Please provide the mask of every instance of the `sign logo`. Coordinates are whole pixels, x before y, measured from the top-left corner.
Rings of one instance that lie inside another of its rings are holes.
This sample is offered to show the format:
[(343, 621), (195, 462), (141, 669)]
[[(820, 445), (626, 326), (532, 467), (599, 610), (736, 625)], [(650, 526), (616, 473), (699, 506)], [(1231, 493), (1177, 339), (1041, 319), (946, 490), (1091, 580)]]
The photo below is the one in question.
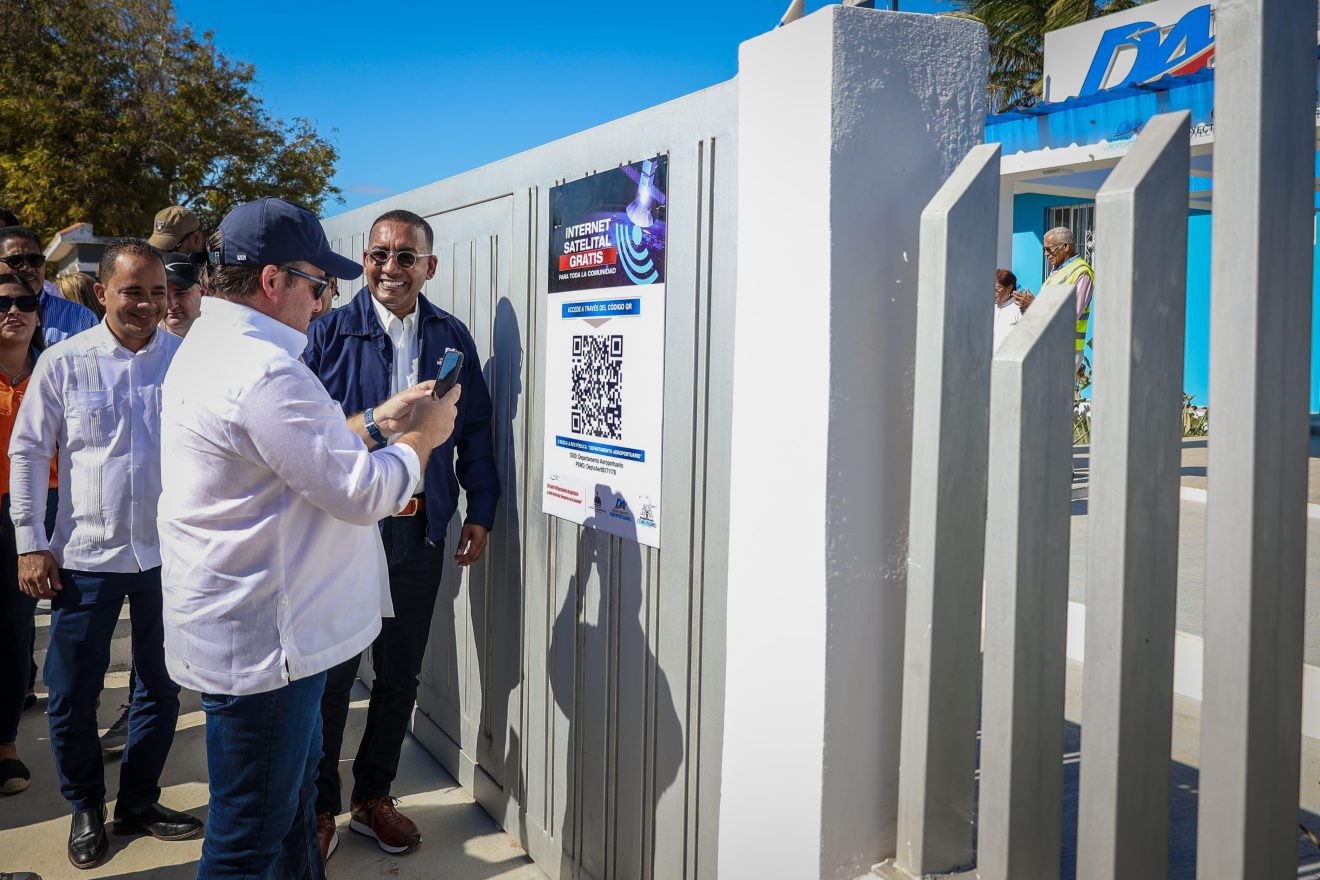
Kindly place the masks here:
[[(1133, 22), (1109, 29), (1103, 35), (1079, 93), (1082, 96), (1125, 85), (1151, 82), (1167, 75), (1179, 76), (1194, 73), (1211, 65), (1214, 55), (1213, 6), (1208, 3), (1189, 11), (1165, 33), (1161, 26), (1153, 22)], [(1122, 73), (1131, 58), (1131, 67)]]

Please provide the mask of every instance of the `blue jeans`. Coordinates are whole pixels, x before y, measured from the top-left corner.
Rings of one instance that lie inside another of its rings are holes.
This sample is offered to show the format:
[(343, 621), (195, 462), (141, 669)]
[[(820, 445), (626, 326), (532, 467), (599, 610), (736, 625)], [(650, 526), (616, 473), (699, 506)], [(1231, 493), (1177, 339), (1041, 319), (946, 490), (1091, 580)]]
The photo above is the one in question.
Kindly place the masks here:
[(138, 809), (159, 801), (159, 779), (174, 737), (179, 709), (179, 687), (168, 677), (164, 657), (160, 568), (136, 573), (95, 573), (60, 569), (61, 590), (52, 602), (50, 639), (43, 676), (49, 690), (48, 712), (51, 740), (62, 793), (76, 812), (97, 809), (104, 803), (106, 794), (96, 711), (108, 666), (113, 635), (125, 598), (130, 602), (133, 662), (138, 674), (130, 699), (128, 738), (122, 760), (117, 808)]
[(315, 825), (315, 780), (322, 749), (320, 702), (327, 675), (323, 672), (270, 692), (244, 696), (202, 694), (202, 706), (206, 715), (207, 762), (210, 781), (210, 807), (197, 879), (240, 878), (244, 880), (322, 880), (325, 876)]

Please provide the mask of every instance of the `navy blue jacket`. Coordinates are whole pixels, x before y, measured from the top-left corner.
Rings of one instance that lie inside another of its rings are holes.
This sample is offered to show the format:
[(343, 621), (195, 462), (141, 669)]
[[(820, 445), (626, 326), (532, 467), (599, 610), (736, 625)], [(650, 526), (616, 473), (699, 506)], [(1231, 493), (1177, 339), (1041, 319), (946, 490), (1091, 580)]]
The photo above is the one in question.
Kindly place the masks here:
[[(438, 362), (446, 348), (460, 349), (465, 355), (461, 379), (462, 391), (454, 434), (432, 454), (426, 470), (424, 488), (429, 540), (438, 544), (444, 538), (448, 523), (457, 508), (460, 483), (467, 494), (467, 515), (464, 522), (492, 529), (500, 491), (492, 444), (492, 405), (473, 338), (462, 321), (418, 296), (419, 382), (437, 378)], [(380, 404), (390, 396), (393, 347), (376, 314), (369, 291), (364, 286), (348, 304), (311, 323), (304, 360), (348, 416)]]

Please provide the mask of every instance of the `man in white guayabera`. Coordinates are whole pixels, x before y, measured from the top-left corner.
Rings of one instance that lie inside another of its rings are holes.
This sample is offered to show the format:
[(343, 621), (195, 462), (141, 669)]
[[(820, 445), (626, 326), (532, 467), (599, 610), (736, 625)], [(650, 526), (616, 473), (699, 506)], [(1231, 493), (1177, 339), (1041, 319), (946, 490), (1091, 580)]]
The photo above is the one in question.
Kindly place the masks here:
[(424, 382), (375, 405), (375, 423), (401, 436), (390, 446), (370, 452), (362, 416), (345, 416), (301, 359), (309, 323), (330, 276), (356, 279), (363, 267), (333, 252), (312, 212), (280, 199), (267, 198), (238, 207), (225, 218), (209, 244), (203, 316), (184, 338), (164, 386), (162, 417), (163, 483), (158, 519), (162, 546), (166, 662), (174, 680), (203, 694), (210, 792), (207, 832), (197, 877), (325, 877), (315, 829), (314, 787), (321, 750), (320, 700), (328, 669), (361, 652), (381, 630), (381, 614), (391, 614), (385, 560), (377, 523), (407, 503), (431, 454), (453, 431), (459, 387), (437, 401)]

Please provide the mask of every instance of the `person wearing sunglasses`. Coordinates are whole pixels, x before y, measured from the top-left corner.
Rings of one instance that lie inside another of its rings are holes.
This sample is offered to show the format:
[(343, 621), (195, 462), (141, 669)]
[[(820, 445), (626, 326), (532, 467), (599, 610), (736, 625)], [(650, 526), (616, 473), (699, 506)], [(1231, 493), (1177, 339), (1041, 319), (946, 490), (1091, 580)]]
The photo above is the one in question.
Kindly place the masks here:
[(166, 450), (159, 521), (164, 560), (165, 652), (174, 680), (203, 694), (210, 803), (198, 877), (325, 877), (315, 838), (315, 778), (322, 752), (320, 706), (327, 670), (359, 654), (376, 636), (390, 607), (378, 521), (407, 503), (427, 461), (453, 430), (459, 387), (437, 401), (427, 383), (373, 403), (375, 425), (402, 436), (387, 448), (373, 450), (362, 414), (347, 418), (301, 359), (315, 303), (326, 297), (329, 277), (356, 278), (362, 266), (333, 252), (314, 213), (282, 199), (265, 198), (231, 210), (210, 240), (202, 315), (182, 344), (163, 387), (162, 436)]
[(46, 279), (46, 261), (38, 234), (30, 228), (18, 226), (0, 227), (0, 272), (8, 272), (23, 278), (39, 295), (44, 344), (48, 347), (60, 341), (97, 325), (99, 320), (96, 314), (81, 304), (64, 299), (57, 286)]
[[(459, 566), (470, 566), (482, 556), (500, 494), (492, 443), (492, 405), (473, 338), (463, 323), (422, 296), (422, 285), (436, 273), (433, 230), (421, 216), (401, 209), (378, 216), (372, 225), (364, 255), (365, 285), (352, 300), (312, 326), (303, 359), (346, 413), (364, 412), (370, 426), (374, 401), (438, 376), (438, 362), (449, 348), (464, 353), (457, 427), (450, 441), (436, 451), (407, 504), (380, 523), (388, 564), (390, 595), (397, 614), (386, 620), (371, 649), (375, 676), (368, 711), (370, 719), (353, 764), (354, 785), (349, 800), (351, 830), (373, 839), (385, 853), (407, 852), (419, 844), (421, 836), (416, 824), (397, 809), (391, 791), (412, 713), (444, 566), (447, 527), (458, 506), (459, 485), (466, 491), (467, 508), (454, 558)], [(323, 854), (328, 859), (339, 842), (335, 816), (343, 809), (338, 760), (359, 659), (354, 655), (330, 670), (321, 704), (324, 750), (317, 782), (317, 830)], [(385, 446), (390, 440), (389, 428), (368, 428), (374, 443)]]
[[(160, 548), (156, 513), (161, 490), (161, 384), (182, 340), (158, 329), (166, 301), (166, 276), (160, 253), (142, 240), (120, 239), (105, 247), (94, 290), (107, 311), (104, 322), (51, 347), (37, 362), (9, 444), (11, 505), (21, 589), (34, 599), (51, 599), (52, 611), (45, 671), (51, 744), (62, 793), (73, 811), (67, 848), (70, 863), (81, 870), (101, 864), (110, 850), (105, 824), (106, 784), (98, 735), (97, 710), (116, 626), (125, 602), (129, 603), (135, 687), (130, 695), (129, 737), (123, 753), (114, 819), (117, 834), (147, 834), (169, 841), (195, 836), (203, 825), (197, 818), (160, 805), (160, 777), (173, 740), (179, 709), (179, 687), (170, 678), (164, 660)], [(60, 477), (58, 514), (52, 536), (44, 531), (48, 472), (52, 459), (58, 459)]]
[[(24, 791), (30, 783), (30, 772), (17, 755), (16, 742), (20, 718), (28, 690), (30, 655), (28, 649), (29, 632), (33, 622), (36, 600), (21, 591), (18, 584), (18, 559), (9, 511), (9, 458), (0, 454), (0, 628), (0, 794), (11, 795)], [(11, 273), (0, 274), (0, 449), (7, 449), (16, 416), (28, 387), (30, 374), (41, 350), (33, 341), (39, 339), (38, 297), (23, 279)], [(53, 466), (49, 474), (48, 487), (56, 486)]]
[(326, 290), (318, 300), (312, 317), (314, 321), (330, 313), (339, 299), (338, 279), (332, 276), (327, 278), (328, 285)]

